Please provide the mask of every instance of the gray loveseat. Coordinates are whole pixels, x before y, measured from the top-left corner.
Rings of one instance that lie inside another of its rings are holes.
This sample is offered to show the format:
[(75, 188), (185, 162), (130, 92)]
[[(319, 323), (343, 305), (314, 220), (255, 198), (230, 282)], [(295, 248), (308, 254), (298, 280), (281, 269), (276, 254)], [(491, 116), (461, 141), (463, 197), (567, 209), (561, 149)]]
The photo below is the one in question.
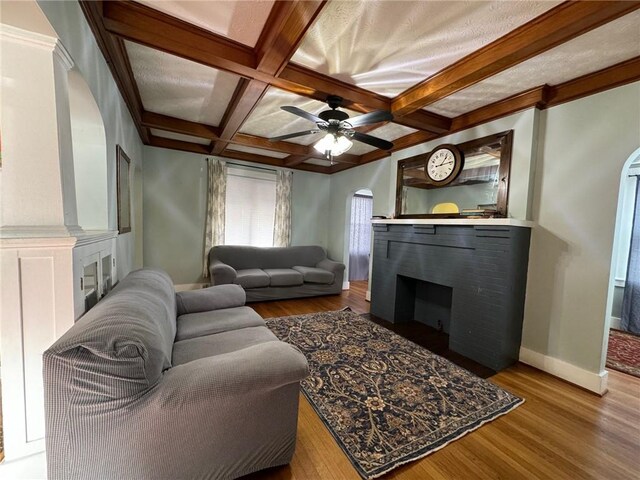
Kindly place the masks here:
[(213, 247), (209, 253), (209, 269), (212, 285), (237, 284), (245, 289), (248, 302), (305, 297), (341, 293), (345, 265), (328, 259), (325, 249), (319, 246), (275, 247), (271, 248), (223, 245)]
[(176, 294), (170, 278), (163, 271), (144, 269), (131, 273), (44, 353), (44, 366), (47, 466), (49, 479), (143, 479), (234, 478), (265, 468), (289, 463), (295, 447), (299, 389), (299, 383), (308, 373), (307, 361), (296, 348), (277, 339), (256, 312), (244, 305), (245, 295), (241, 287), (230, 285)]

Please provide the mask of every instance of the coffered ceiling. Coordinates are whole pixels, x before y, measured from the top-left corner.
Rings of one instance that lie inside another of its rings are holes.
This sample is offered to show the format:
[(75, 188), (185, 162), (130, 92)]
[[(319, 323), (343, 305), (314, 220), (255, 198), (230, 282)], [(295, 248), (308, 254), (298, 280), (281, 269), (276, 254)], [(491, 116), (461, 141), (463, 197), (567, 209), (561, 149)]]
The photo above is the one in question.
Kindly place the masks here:
[(131, 112), (143, 142), (150, 145), (326, 173), (332, 173), (382, 158), (391, 153), (355, 141), (348, 153), (335, 158), (334, 166), (312, 148), (320, 136), (312, 134), (272, 143), (267, 138), (314, 128), (313, 123), (279, 109), (289, 104), (315, 114), (328, 108), (324, 102), (329, 94), (342, 96), (349, 117), (380, 109), (392, 111), (394, 122), (363, 127), (356, 130), (394, 142), (394, 151), (534, 106), (545, 108), (640, 79), (640, 2), (634, 1), (393, 1), (389, 0), (219, 1), (145, 1), (80, 2), (85, 14)]

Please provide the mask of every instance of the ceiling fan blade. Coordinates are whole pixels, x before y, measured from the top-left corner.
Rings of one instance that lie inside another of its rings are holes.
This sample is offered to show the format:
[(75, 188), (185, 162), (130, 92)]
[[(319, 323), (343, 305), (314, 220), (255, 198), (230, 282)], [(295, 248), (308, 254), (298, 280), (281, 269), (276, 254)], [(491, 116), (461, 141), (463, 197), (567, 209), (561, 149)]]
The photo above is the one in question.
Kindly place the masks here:
[(380, 149), (387, 150), (392, 149), (394, 145), (390, 142), (383, 139), (366, 134), (358, 132), (354, 132), (352, 137), (352, 139), (375, 147)]
[(310, 130), (293, 133), (270, 138), (268, 140), (272, 142), (274, 142), (291, 138), (293, 138), (317, 133), (321, 130), (315, 129), (311, 130)]
[(380, 110), (361, 115), (347, 120), (350, 125), (355, 128), (356, 127), (383, 122), (392, 121), (394, 117), (391, 113), (387, 111)]
[(285, 111), (301, 117), (306, 119), (315, 123), (327, 123), (323, 119), (319, 117), (294, 106), (281, 106), (281, 109)]

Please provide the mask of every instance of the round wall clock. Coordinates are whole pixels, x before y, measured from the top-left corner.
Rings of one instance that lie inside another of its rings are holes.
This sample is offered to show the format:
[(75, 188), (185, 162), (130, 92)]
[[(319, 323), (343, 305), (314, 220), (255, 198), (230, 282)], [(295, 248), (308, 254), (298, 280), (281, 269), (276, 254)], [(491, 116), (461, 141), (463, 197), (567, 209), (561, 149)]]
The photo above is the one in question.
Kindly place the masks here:
[(425, 172), (428, 180), (432, 185), (439, 186), (444, 186), (452, 182), (460, 173), (464, 165), (464, 157), (462, 152), (455, 145), (449, 144), (443, 144), (435, 148), (428, 156), (425, 165)]

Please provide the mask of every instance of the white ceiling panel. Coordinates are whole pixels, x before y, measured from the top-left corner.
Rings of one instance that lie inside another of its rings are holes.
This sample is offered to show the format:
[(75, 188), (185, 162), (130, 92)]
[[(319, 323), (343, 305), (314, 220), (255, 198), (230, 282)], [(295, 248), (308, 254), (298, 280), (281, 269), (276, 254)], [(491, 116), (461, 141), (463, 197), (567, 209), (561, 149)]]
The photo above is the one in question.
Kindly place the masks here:
[(139, 2), (157, 10), (212, 32), (226, 37), (251, 47), (255, 46), (274, 4), (274, 0), (228, 1), (223, 0), (209, 1), (194, 1), (182, 0), (164, 1), (136, 0)]
[(427, 110), (446, 116), (456, 116), (473, 110), (526, 90), (545, 84), (556, 85), (616, 64), (640, 55), (640, 10), (598, 28), (468, 88), (462, 90), (427, 107)]
[(233, 95), (239, 80), (238, 76), (218, 70), (131, 42), (126, 41), (126, 46), (135, 79), (137, 83), (144, 108), (149, 111), (209, 125), (218, 126)]
[(194, 143), (202, 145), (206, 145), (210, 144), (210, 140), (205, 139), (198, 137), (171, 132), (162, 130), (152, 129), (151, 130), (152, 135), (159, 137), (165, 138), (187, 142)]
[[(280, 109), (281, 106), (294, 106), (313, 114), (317, 114), (329, 108), (325, 103), (303, 97), (272, 87), (266, 93), (242, 127), (239, 132), (264, 137), (273, 137), (316, 128), (314, 123)], [(286, 140), (293, 143), (308, 145), (317, 141), (322, 137), (319, 133)], [(357, 116), (359, 113), (346, 109), (342, 109), (351, 116)]]
[(393, 97), (449, 65), (545, 12), (560, 2), (556, 1), (433, 1), (411, 1), (361, 0), (357, 1), (331, 1), (324, 9), (306, 36), (292, 60), (319, 72), (389, 97)]
[(249, 153), (271, 157), (276, 158), (284, 158), (290, 155), (289, 154), (262, 149), (253, 147), (235, 144), (228, 144), (226, 151), (235, 151)]

